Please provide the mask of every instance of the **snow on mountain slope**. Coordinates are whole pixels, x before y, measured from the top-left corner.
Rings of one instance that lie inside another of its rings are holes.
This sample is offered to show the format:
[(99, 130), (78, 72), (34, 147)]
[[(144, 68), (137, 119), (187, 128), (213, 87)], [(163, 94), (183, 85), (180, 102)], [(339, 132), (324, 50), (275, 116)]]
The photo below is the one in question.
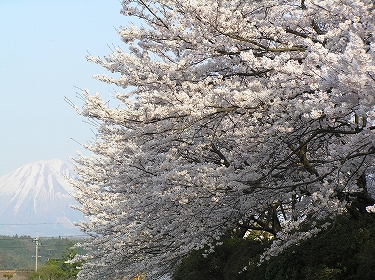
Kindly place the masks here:
[(72, 186), (68, 183), (67, 178), (73, 178), (76, 176), (65, 162), (57, 160), (43, 161), (31, 163), (19, 168), (13, 172), (0, 178), (0, 234), (25, 234), (34, 235), (37, 230), (40, 234), (53, 236), (78, 234), (79, 230), (73, 226), (72, 222), (81, 220), (82, 216), (79, 211), (71, 209), (69, 205), (76, 205), (77, 203), (70, 193), (74, 191)]

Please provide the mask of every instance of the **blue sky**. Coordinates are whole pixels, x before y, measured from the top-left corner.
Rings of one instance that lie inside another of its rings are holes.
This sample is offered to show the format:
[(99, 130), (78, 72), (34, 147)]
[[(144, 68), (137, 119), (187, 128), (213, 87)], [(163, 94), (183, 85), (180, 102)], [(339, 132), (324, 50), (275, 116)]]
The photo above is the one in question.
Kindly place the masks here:
[(82, 143), (87, 143), (94, 135), (89, 126), (64, 100), (65, 96), (78, 105), (83, 103), (76, 97), (77, 87), (90, 90), (91, 93), (99, 92), (107, 100), (111, 100), (114, 86), (98, 82), (91, 77), (96, 74), (108, 74), (104, 68), (86, 61), (87, 51), (96, 56), (104, 56), (112, 53), (108, 45), (125, 46), (114, 29), (128, 24), (128, 20), (120, 14), (121, 4), (119, 0), (28, 0), (0, 0), (0, 144), (0, 176), (6, 175), (25, 164), (36, 161), (57, 158), (68, 162), (68, 155), (75, 155), (76, 150), (83, 151), (82, 147), (70, 138)]

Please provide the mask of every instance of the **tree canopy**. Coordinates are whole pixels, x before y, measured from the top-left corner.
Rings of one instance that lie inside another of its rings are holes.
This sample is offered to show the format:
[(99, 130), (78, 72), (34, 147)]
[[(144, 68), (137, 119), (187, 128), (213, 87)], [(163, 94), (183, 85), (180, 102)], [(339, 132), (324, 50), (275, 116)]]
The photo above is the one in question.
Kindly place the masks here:
[(85, 103), (78, 112), (91, 120), (97, 127), (96, 139), (85, 146), (93, 155), (76, 157), (79, 180), (72, 182), (78, 190), (74, 196), (83, 206), (79, 208), (89, 219), (81, 224), (82, 231), (92, 235), (91, 241), (81, 245), (88, 250), (80, 277), (86, 279), (133, 277), (142, 272), (152, 279), (172, 272), (183, 256), (192, 250), (208, 245), (207, 253), (213, 250), (220, 237), (231, 232), (240, 236), (250, 229), (267, 231), (274, 236), (274, 244), (263, 254), (263, 260), (276, 255), (289, 246), (312, 236), (328, 226), (327, 219), (348, 210), (354, 216), (371, 209), (375, 201), (368, 192), (368, 182), (374, 165), (375, 143), (374, 126), (375, 84), (374, 23), (374, 2), (369, 0), (290, 1), (280, 0), (245, 1), (239, 0), (196, 1), (192, 0), (122, 1), (122, 13), (131, 20), (137, 18), (143, 23), (121, 27), (118, 32), (127, 48), (117, 48), (105, 58), (89, 56), (87, 60), (101, 65), (113, 74), (95, 76), (98, 80), (121, 87), (123, 91), (115, 92), (121, 106), (112, 108), (98, 95), (83, 91)]

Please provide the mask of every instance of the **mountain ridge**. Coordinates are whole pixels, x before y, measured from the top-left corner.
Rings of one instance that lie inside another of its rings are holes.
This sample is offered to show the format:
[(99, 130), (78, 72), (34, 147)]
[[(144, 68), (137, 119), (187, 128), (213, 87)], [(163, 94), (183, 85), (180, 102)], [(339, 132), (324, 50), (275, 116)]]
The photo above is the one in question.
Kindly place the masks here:
[[(79, 211), (71, 209), (70, 205), (77, 205), (78, 203), (70, 194), (75, 190), (68, 182), (69, 178), (76, 179), (76, 175), (66, 163), (57, 159), (29, 163), (4, 176), (0, 177), (0, 220), (3, 222), (0, 225), (0, 234), (19, 234), (35, 235), (37, 230), (40, 234), (48, 236), (70, 235), (74, 235), (80, 232), (78, 228), (73, 225), (73, 222), (77, 222), (83, 218)], [(33, 225), (39, 225), (38, 229), (33, 229)]]

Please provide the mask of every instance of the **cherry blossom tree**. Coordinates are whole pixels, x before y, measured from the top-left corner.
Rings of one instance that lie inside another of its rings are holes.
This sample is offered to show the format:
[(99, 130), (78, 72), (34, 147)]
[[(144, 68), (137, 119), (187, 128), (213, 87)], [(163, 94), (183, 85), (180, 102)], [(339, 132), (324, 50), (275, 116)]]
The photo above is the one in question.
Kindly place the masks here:
[(142, 24), (124, 26), (117, 31), (127, 47), (126, 51), (118, 48), (105, 58), (89, 56), (89, 61), (101, 65), (113, 74), (95, 76), (99, 80), (124, 89), (115, 95), (122, 105), (113, 109), (97, 95), (84, 91), (85, 103), (79, 113), (95, 122), (97, 129), (96, 140), (85, 147), (94, 155), (75, 158), (80, 179), (73, 183), (77, 189), (75, 196), (88, 220), (80, 224), (82, 230), (93, 237), (83, 245), (88, 251), (80, 278), (87, 279), (134, 277), (141, 272), (151, 279), (170, 273), (188, 252), (208, 244), (212, 251), (222, 235), (232, 233), (242, 236), (247, 229), (260, 229), (274, 235), (275, 242), (262, 258), (278, 254), (283, 248), (313, 235), (329, 225), (325, 222), (346, 210), (356, 216), (375, 203), (367, 191), (366, 176), (374, 165), (375, 143), (374, 127), (375, 83), (374, 24), (374, 2), (369, 0), (318, 0), (308, 1), (264, 0), (254, 1), (232, 0), (160, 0), (127, 0), (122, 3), (122, 15), (141, 20)]

